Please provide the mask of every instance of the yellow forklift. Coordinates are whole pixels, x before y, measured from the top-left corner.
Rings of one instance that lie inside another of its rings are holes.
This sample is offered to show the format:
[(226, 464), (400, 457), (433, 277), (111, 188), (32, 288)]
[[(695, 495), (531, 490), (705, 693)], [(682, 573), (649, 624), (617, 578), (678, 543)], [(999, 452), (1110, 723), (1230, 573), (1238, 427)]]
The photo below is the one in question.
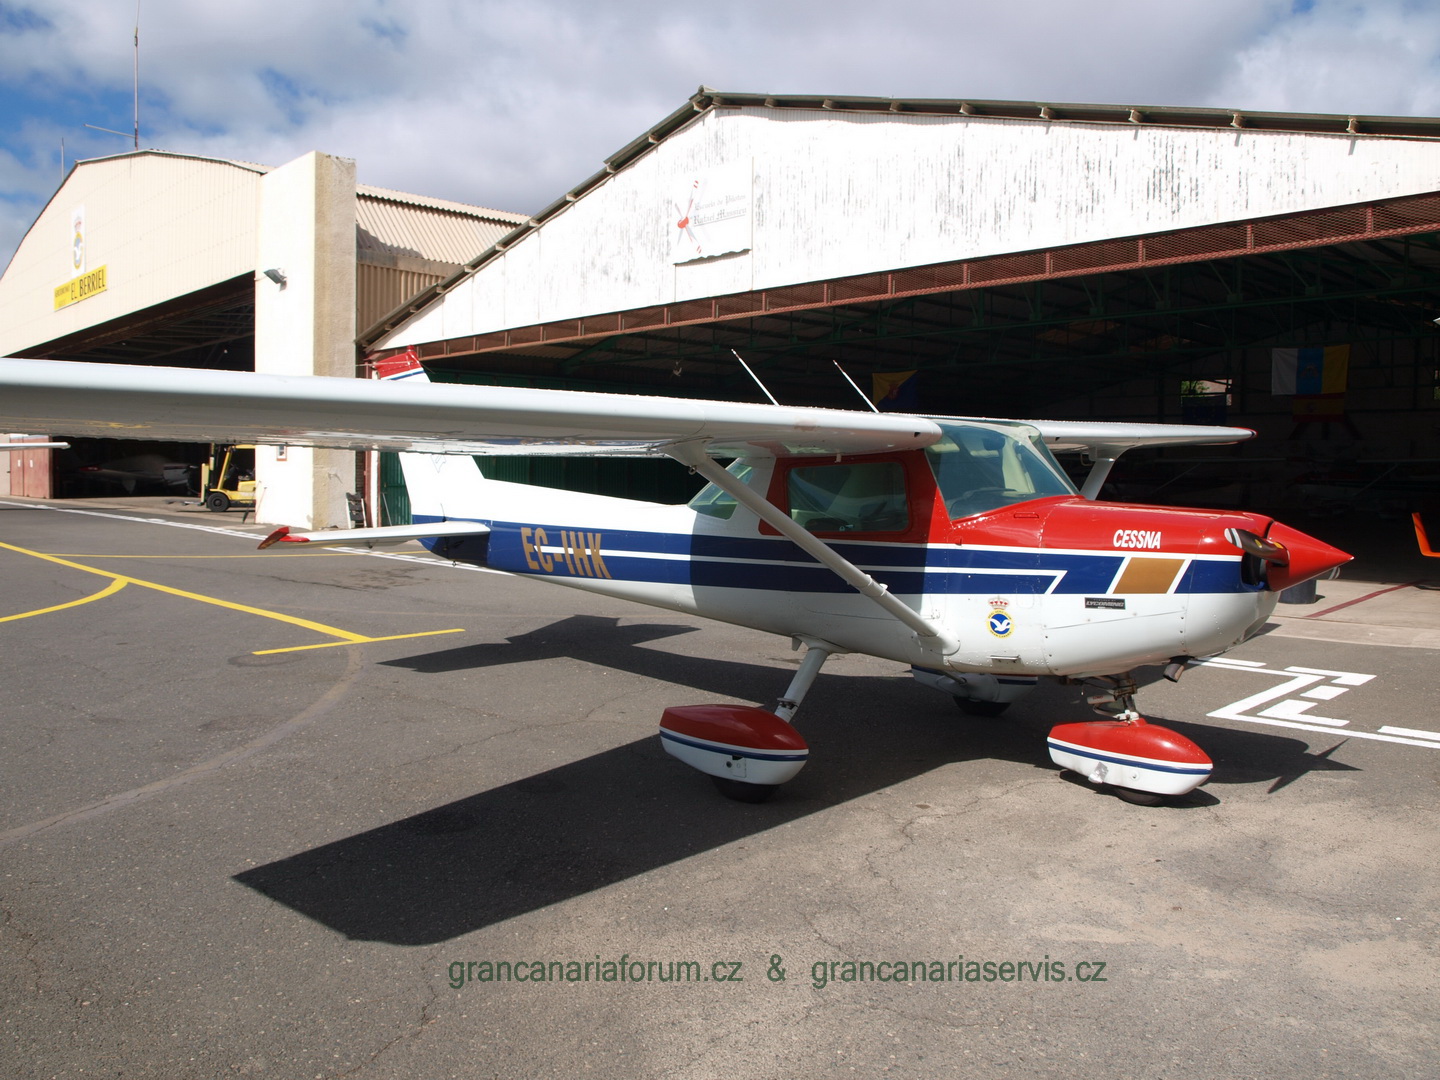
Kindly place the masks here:
[(255, 446), (247, 444), (218, 444), (212, 446), (209, 460), (202, 466), (201, 485), (204, 505), (211, 511), (223, 512), (233, 508), (254, 509), (256, 503), (255, 460)]

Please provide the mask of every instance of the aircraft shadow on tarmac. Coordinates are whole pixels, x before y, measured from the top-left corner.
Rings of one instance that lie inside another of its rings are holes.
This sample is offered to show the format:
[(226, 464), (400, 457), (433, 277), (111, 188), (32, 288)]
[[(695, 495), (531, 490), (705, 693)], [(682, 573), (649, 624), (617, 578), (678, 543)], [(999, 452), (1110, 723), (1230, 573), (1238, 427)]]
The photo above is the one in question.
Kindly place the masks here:
[[(966, 719), (936, 693), (901, 678), (843, 676), (817, 682), (799, 719), (816, 760), (767, 805), (728, 802), (701, 776), (667, 755), (652, 736), (237, 874), (234, 880), (350, 938), (413, 946), (439, 943), (524, 913), (570, 899), (967, 759), (999, 758), (1053, 771), (1043, 736), (1052, 724), (1089, 716), (1074, 688), (1047, 683), (1000, 720)], [(618, 625), (611, 619), (577, 615), (503, 643), (474, 645), (389, 663), (425, 673), (526, 662), (562, 655), (658, 678), (704, 693), (730, 696), (737, 687), (784, 689), (786, 674), (771, 667), (645, 649), (639, 644), (689, 631), (681, 625)], [(1275, 735), (1164, 721), (1205, 746), (1217, 763), (1215, 783), (1273, 780), (1279, 787), (1314, 769), (1349, 768), (1307, 751), (1305, 742)], [(1214, 805), (1218, 800), (1201, 790), (1167, 809)], [(1168, 812), (1136, 807), (1135, 813)]]

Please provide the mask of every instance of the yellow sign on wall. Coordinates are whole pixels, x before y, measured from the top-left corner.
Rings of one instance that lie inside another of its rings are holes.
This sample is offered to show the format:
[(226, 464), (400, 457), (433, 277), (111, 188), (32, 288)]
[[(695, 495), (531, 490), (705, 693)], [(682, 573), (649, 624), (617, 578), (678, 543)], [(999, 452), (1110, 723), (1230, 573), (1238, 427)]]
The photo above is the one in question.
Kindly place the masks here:
[(107, 290), (106, 266), (102, 266), (71, 280), (54, 289), (54, 310), (58, 310)]

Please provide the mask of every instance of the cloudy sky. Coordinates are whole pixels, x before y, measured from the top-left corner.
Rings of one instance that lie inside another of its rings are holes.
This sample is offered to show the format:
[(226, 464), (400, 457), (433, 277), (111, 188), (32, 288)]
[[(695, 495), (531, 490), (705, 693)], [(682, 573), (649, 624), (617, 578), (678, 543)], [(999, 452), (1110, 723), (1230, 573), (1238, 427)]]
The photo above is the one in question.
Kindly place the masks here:
[[(701, 85), (735, 91), (1212, 106), (1249, 110), (1440, 116), (1440, 1), (1428, 0), (917, 0), (893, 6), (858, 0), (730, 0), (729, 4), (579, 0), (140, 0), (141, 146), (278, 165), (313, 149), (356, 159), (361, 182), (521, 212), (535, 211), (596, 171), (603, 159), (679, 106)], [(61, 181), (61, 139), (68, 161), (130, 150), (131, 140), (89, 129), (88, 124), (130, 132), (136, 0), (0, 0), (0, 267)]]

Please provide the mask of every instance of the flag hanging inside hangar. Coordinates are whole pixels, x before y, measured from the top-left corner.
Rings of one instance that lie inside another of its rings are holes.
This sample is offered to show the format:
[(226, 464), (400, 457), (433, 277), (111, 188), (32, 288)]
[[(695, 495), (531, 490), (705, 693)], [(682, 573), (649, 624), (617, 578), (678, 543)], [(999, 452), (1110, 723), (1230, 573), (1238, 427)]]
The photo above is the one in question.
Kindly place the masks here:
[(1350, 345), (1324, 347), (1280, 348), (1272, 349), (1272, 396), (1344, 394), (1347, 385)]
[(901, 412), (915, 412), (919, 411), (918, 374), (916, 370), (896, 372), (872, 372), (872, 390), (871, 397), (880, 411)]

